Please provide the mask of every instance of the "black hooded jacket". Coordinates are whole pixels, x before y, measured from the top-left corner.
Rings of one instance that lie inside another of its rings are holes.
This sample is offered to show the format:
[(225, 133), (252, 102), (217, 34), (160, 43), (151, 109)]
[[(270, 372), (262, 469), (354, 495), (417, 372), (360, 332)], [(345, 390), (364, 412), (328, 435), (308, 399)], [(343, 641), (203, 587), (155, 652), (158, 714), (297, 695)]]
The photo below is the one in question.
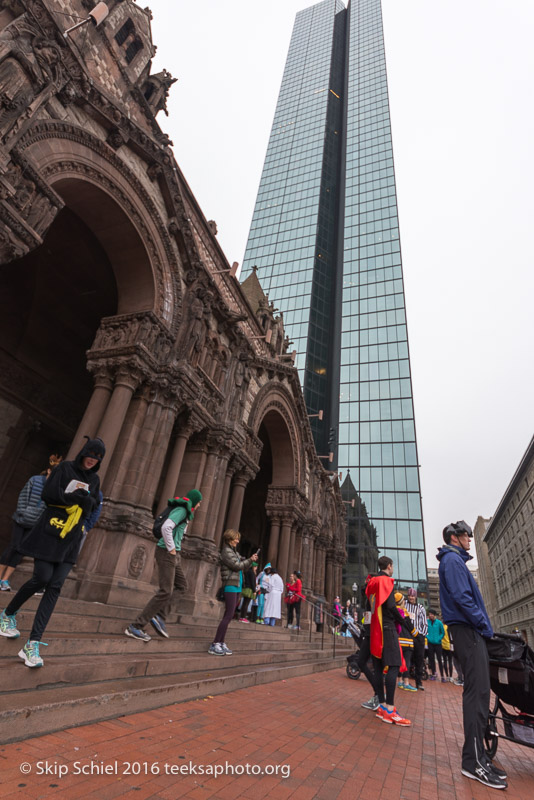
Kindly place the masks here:
[[(91, 452), (91, 442), (87, 442), (73, 461), (64, 461), (53, 469), (43, 488), (42, 497), (46, 507), (36, 524), (21, 541), (18, 551), (33, 558), (53, 563), (75, 563), (80, 547), (83, 531), (83, 522), (92, 512), (98, 502), (100, 482), (97, 472), (100, 466), (100, 459), (90, 471), (82, 469), (82, 459)], [(76, 523), (66, 535), (62, 538), (63, 525), (69, 517), (66, 508), (80, 507), (81, 511)], [(66, 489), (72, 480), (89, 485), (89, 493), (83, 490), (66, 493)]]

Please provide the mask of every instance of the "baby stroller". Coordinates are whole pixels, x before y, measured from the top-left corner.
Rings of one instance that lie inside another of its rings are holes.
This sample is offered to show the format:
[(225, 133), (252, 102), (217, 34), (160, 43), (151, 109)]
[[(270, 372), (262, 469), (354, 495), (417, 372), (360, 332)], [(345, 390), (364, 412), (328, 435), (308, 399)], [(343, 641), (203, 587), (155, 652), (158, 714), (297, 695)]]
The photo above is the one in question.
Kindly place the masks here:
[(358, 680), (361, 674), (361, 670), (358, 665), (360, 642), (362, 635), (362, 628), (352, 618), (347, 615), (343, 619), (347, 626), (347, 628), (351, 634), (357, 648), (354, 653), (347, 657), (346, 673), (349, 678), (354, 680)]
[[(494, 638), (487, 641), (490, 664), (490, 676), (491, 688), (496, 697), (495, 704), (489, 715), (485, 736), (485, 744), (488, 756), (492, 759), (497, 750), (499, 738), (507, 739), (529, 747), (534, 747), (534, 653), (518, 634), (495, 634)], [(505, 705), (513, 707), (514, 711), (510, 711)], [(498, 730), (497, 721), (503, 724)]]

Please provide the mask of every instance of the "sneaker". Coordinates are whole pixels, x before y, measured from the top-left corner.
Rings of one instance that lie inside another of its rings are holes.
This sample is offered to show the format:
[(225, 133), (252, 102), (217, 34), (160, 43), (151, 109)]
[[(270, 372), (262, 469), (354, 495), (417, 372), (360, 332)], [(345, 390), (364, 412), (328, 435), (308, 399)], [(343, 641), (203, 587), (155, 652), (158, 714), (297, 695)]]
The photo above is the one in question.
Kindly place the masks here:
[(380, 718), (384, 722), (389, 724), (393, 724), (393, 720), (392, 720), (391, 716), (394, 712), (389, 712), (385, 706), (379, 705), (376, 713), (376, 717)]
[(411, 721), (400, 716), (395, 708), (392, 712), (388, 712), (389, 718), (390, 719), (386, 721), (390, 721), (397, 725), (406, 727), (411, 725)]
[(409, 684), (405, 684), (404, 687), (405, 690), (412, 692), (416, 692), (417, 690), (417, 688)]
[(240, 622), (249, 624), (249, 620), (246, 618), (240, 618), (239, 620)]
[(221, 643), (221, 647), (223, 650), (225, 655), (232, 655), (233, 653), (228, 647), (225, 643)]
[(166, 638), (170, 638), (166, 628), (165, 624), (163, 620), (159, 615), (155, 615), (150, 621), (151, 624), (159, 635)]
[(136, 627), (131, 623), (125, 630), (125, 634), (130, 637), (138, 639), (147, 642), (151, 640), (151, 638), (143, 629)]
[(24, 660), (26, 666), (31, 667), (40, 667), (44, 665), (44, 661), (40, 655), (39, 650), (40, 645), (48, 646), (43, 642), (28, 640), (24, 647), (19, 651), (18, 656)]
[(0, 580), (0, 591), (11, 591), (11, 587), (9, 581), (7, 580)]
[(487, 786), (488, 788), (503, 789), (507, 789), (507, 782), (503, 779), (499, 777), (493, 772), (487, 769), (483, 765), (478, 765), (473, 773), (463, 768), (461, 770), (462, 774), (470, 779), (477, 780)]
[(429, 678), (430, 681), (436, 681), (437, 679), (435, 675), (431, 675)]
[(20, 631), (17, 629), (15, 615), (11, 615), (9, 616), (5, 614), (5, 610), (0, 613), (0, 635), (4, 636), (8, 638), (18, 638), (20, 635)]
[(376, 712), (379, 706), (379, 701), (377, 696), (376, 695), (368, 701), (362, 703), (361, 706), (362, 707)]
[(507, 779), (507, 775), (504, 770), (500, 769), (501, 768), (495, 766), (492, 761), (488, 757), (485, 762), (484, 765), (486, 769), (493, 773), (499, 778), (503, 780)]
[(208, 653), (211, 654), (219, 656), (225, 656), (226, 654), (224, 649), (223, 648), (221, 643), (212, 643), (208, 649)]
[(442, 683), (446, 683), (448, 682), (448, 678), (444, 677), (442, 677), (441, 680)]
[(421, 691), (425, 691), (424, 686), (421, 684), (416, 684), (416, 690)]
[(398, 688), (401, 689), (405, 689), (405, 685), (404, 682), (399, 682), (398, 684)]
[(458, 679), (454, 679), (453, 682), (454, 685), (463, 687), (464, 683), (463, 681)]

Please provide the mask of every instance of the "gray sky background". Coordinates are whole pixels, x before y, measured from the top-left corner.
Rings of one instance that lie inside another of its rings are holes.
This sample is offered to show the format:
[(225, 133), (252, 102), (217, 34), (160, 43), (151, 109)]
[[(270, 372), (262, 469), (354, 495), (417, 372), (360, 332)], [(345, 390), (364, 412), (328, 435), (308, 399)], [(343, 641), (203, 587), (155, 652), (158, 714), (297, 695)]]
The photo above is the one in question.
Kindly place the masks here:
[[(534, 4), (529, 0), (383, 0), (392, 126), (427, 551), (430, 567), (445, 524), (463, 518), (473, 525), (478, 515), (492, 516), (533, 434), (534, 246), (534, 112), (532, 106)], [(154, 15), (153, 36), (158, 48), (154, 69), (167, 68), (180, 81), (172, 87), (167, 120), (161, 113), (158, 121), (173, 140), (176, 158), (207, 218), (217, 220), (220, 242), (230, 262), (242, 261), (295, 14), (314, 3), (303, 0), (201, 0), (148, 0)]]

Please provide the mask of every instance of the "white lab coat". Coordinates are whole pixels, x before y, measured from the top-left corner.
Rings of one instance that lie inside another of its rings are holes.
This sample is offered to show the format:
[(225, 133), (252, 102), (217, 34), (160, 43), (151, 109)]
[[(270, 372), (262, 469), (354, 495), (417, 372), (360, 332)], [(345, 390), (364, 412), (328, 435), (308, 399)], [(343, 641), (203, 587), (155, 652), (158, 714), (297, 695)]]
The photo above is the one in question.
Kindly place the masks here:
[(281, 619), (281, 600), (284, 589), (284, 585), (281, 576), (277, 574), (273, 575), (265, 576), (264, 581), (265, 588), (267, 588), (267, 594), (265, 595), (264, 618), (270, 618)]

